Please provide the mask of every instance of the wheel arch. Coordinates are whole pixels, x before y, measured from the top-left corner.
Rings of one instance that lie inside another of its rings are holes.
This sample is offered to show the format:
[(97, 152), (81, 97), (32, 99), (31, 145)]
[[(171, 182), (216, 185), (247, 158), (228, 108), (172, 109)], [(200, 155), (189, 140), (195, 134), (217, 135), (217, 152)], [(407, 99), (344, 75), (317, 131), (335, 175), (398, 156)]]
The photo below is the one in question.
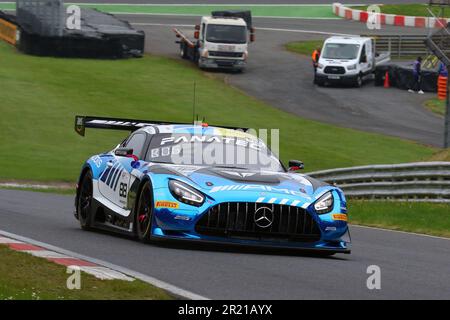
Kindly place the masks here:
[(91, 165), (90, 167), (89, 163), (85, 163), (81, 170), (80, 174), (77, 181), (76, 193), (75, 200), (75, 208), (77, 208), (77, 206), (80, 190), (80, 185), (82, 181), (82, 180), (87, 173), (88, 172), (90, 171), (93, 176), (93, 171)]

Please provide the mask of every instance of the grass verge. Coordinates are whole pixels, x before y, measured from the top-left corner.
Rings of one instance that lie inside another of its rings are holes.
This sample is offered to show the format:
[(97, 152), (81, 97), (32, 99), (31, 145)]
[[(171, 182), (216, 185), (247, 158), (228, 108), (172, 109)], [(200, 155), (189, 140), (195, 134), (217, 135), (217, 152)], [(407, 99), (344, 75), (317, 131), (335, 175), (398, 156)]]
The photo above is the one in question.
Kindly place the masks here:
[(0, 300), (57, 300), (61, 299), (66, 300), (131, 300), (138, 299), (143, 300), (152, 299), (159, 300), (172, 299), (165, 291), (138, 280), (130, 282), (119, 280), (101, 280), (85, 273), (81, 274), (81, 290), (68, 290), (66, 284), (67, 278), (71, 275), (66, 273), (66, 268), (40, 258), (34, 257), (28, 254), (14, 251), (4, 245), (0, 245)]
[(440, 100), (437, 98), (433, 98), (435, 99), (432, 99), (425, 101), (425, 107), (432, 112), (437, 114), (441, 116), (445, 116), (446, 110), (446, 101)]
[[(429, 6), (426, 4), (391, 4), (387, 5), (379, 5), (382, 13), (399, 15), (414, 16), (424, 16), (429, 17), (431, 16), (428, 10)], [(439, 16), (441, 10), (437, 7), (432, 7), (432, 12), (437, 16)], [(366, 11), (368, 6), (353, 6), (352, 8)], [(446, 9), (444, 12), (444, 17), (450, 18), (450, 10)]]
[(396, 230), (446, 237), (450, 237), (450, 204), (424, 203), (401, 202), (371, 201), (349, 201), (349, 219), (350, 223)]
[(125, 137), (127, 133), (104, 130), (88, 130), (86, 138), (79, 137), (73, 130), (75, 114), (86, 114), (103, 116), (190, 122), (192, 118), (192, 94), (194, 81), (197, 87), (196, 100), (196, 112), (211, 124), (245, 126), (256, 128), (280, 128), (280, 153), (282, 161), (299, 158), (305, 162), (308, 171), (323, 169), (367, 164), (407, 162), (426, 159), (435, 153), (436, 149), (396, 138), (338, 127), (300, 118), (274, 108), (231, 87), (198, 70), (190, 63), (161, 57), (147, 56), (141, 59), (113, 60), (67, 59), (28, 56), (19, 53), (12, 47), (0, 42), (0, 78), (2, 82), (2, 100), (0, 104), (0, 145), (5, 152), (0, 152), (0, 179), (19, 179), (39, 181), (74, 181), (84, 160), (90, 156), (111, 149)]
[(308, 41), (303, 41), (293, 42), (286, 44), (286, 49), (289, 51), (303, 55), (310, 56), (311, 56), (314, 50), (318, 48), (322, 48), (324, 41), (325, 40), (306, 40)]

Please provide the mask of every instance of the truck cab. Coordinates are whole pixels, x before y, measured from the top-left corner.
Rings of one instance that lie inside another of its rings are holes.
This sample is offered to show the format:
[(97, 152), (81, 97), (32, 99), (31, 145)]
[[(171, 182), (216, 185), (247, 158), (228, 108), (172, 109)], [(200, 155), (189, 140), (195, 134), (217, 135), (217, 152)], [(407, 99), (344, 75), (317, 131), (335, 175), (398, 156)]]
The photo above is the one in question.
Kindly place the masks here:
[(227, 68), (241, 70), (245, 68), (248, 55), (248, 48), (249, 36), (246, 22), (242, 18), (228, 17), (218, 17), (210, 16), (201, 18), (201, 24), (196, 27), (198, 30), (198, 39), (197, 43), (198, 53), (198, 64), (200, 68)]
[(376, 64), (374, 43), (372, 39), (368, 37), (338, 37), (334, 36), (327, 39), (324, 43), (319, 60), (314, 82), (320, 85), (327, 83), (345, 83), (354, 85), (358, 87), (362, 86), (364, 78), (370, 75), (374, 72)]

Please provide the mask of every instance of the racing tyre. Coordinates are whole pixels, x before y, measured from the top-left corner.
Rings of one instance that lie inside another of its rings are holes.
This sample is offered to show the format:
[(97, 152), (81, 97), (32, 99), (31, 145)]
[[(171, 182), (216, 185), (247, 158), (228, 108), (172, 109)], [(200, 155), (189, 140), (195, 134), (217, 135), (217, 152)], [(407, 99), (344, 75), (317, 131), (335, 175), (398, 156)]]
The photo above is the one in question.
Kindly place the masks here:
[(83, 177), (81, 182), (80, 187), (79, 195), (77, 205), (77, 213), (81, 228), (84, 230), (90, 230), (92, 222), (92, 208), (93, 190), (93, 186), (92, 175), (91, 171), (87, 171)]
[(151, 186), (147, 180), (143, 185), (140, 192), (137, 203), (135, 211), (135, 228), (136, 234), (140, 241), (146, 242), (150, 241), (152, 225), (153, 213), (153, 204)]

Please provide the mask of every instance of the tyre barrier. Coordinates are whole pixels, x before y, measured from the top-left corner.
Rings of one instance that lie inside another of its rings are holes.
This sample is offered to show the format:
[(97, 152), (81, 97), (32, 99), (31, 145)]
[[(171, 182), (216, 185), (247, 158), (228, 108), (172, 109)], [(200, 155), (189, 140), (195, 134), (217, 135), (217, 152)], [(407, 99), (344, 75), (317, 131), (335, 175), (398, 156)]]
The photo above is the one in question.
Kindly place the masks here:
[(16, 29), (14, 36), (17, 41), (12, 41), (13, 34), (11, 30), (8, 34), (10, 36), (5, 40), (14, 45), (23, 53), (40, 56), (72, 57), (77, 58), (95, 58), (114, 59), (134, 57), (140, 57), (144, 54), (145, 35), (143, 31), (136, 30), (126, 21), (120, 20), (113, 15), (90, 9), (81, 8), (81, 29), (77, 30), (63, 29), (63, 36), (51, 35), (44, 35), (37, 32), (29, 25), (25, 23), (20, 23), (15, 16), (0, 11), (0, 35), (3, 29), (1, 26), (1, 22), (8, 26), (13, 25)]
[(418, 162), (416, 163), (411, 163), (391, 165), (379, 165), (363, 166), (335, 169), (313, 172), (307, 174), (313, 177), (338, 186), (343, 190), (348, 198), (356, 199), (379, 200), (390, 200), (420, 202), (435, 202), (450, 203), (450, 162)]
[[(405, 90), (409, 89), (414, 80), (414, 78), (412, 66), (408, 65), (402, 65), (391, 63), (377, 66), (375, 70), (375, 86), (383, 86), (385, 82), (386, 78), (385, 78), (388, 73), (390, 87), (395, 87), (400, 89)], [(424, 92), (430, 92), (437, 93), (438, 75), (437, 71), (433, 70), (427, 70), (423, 69), (422, 74), (421, 87)]]

